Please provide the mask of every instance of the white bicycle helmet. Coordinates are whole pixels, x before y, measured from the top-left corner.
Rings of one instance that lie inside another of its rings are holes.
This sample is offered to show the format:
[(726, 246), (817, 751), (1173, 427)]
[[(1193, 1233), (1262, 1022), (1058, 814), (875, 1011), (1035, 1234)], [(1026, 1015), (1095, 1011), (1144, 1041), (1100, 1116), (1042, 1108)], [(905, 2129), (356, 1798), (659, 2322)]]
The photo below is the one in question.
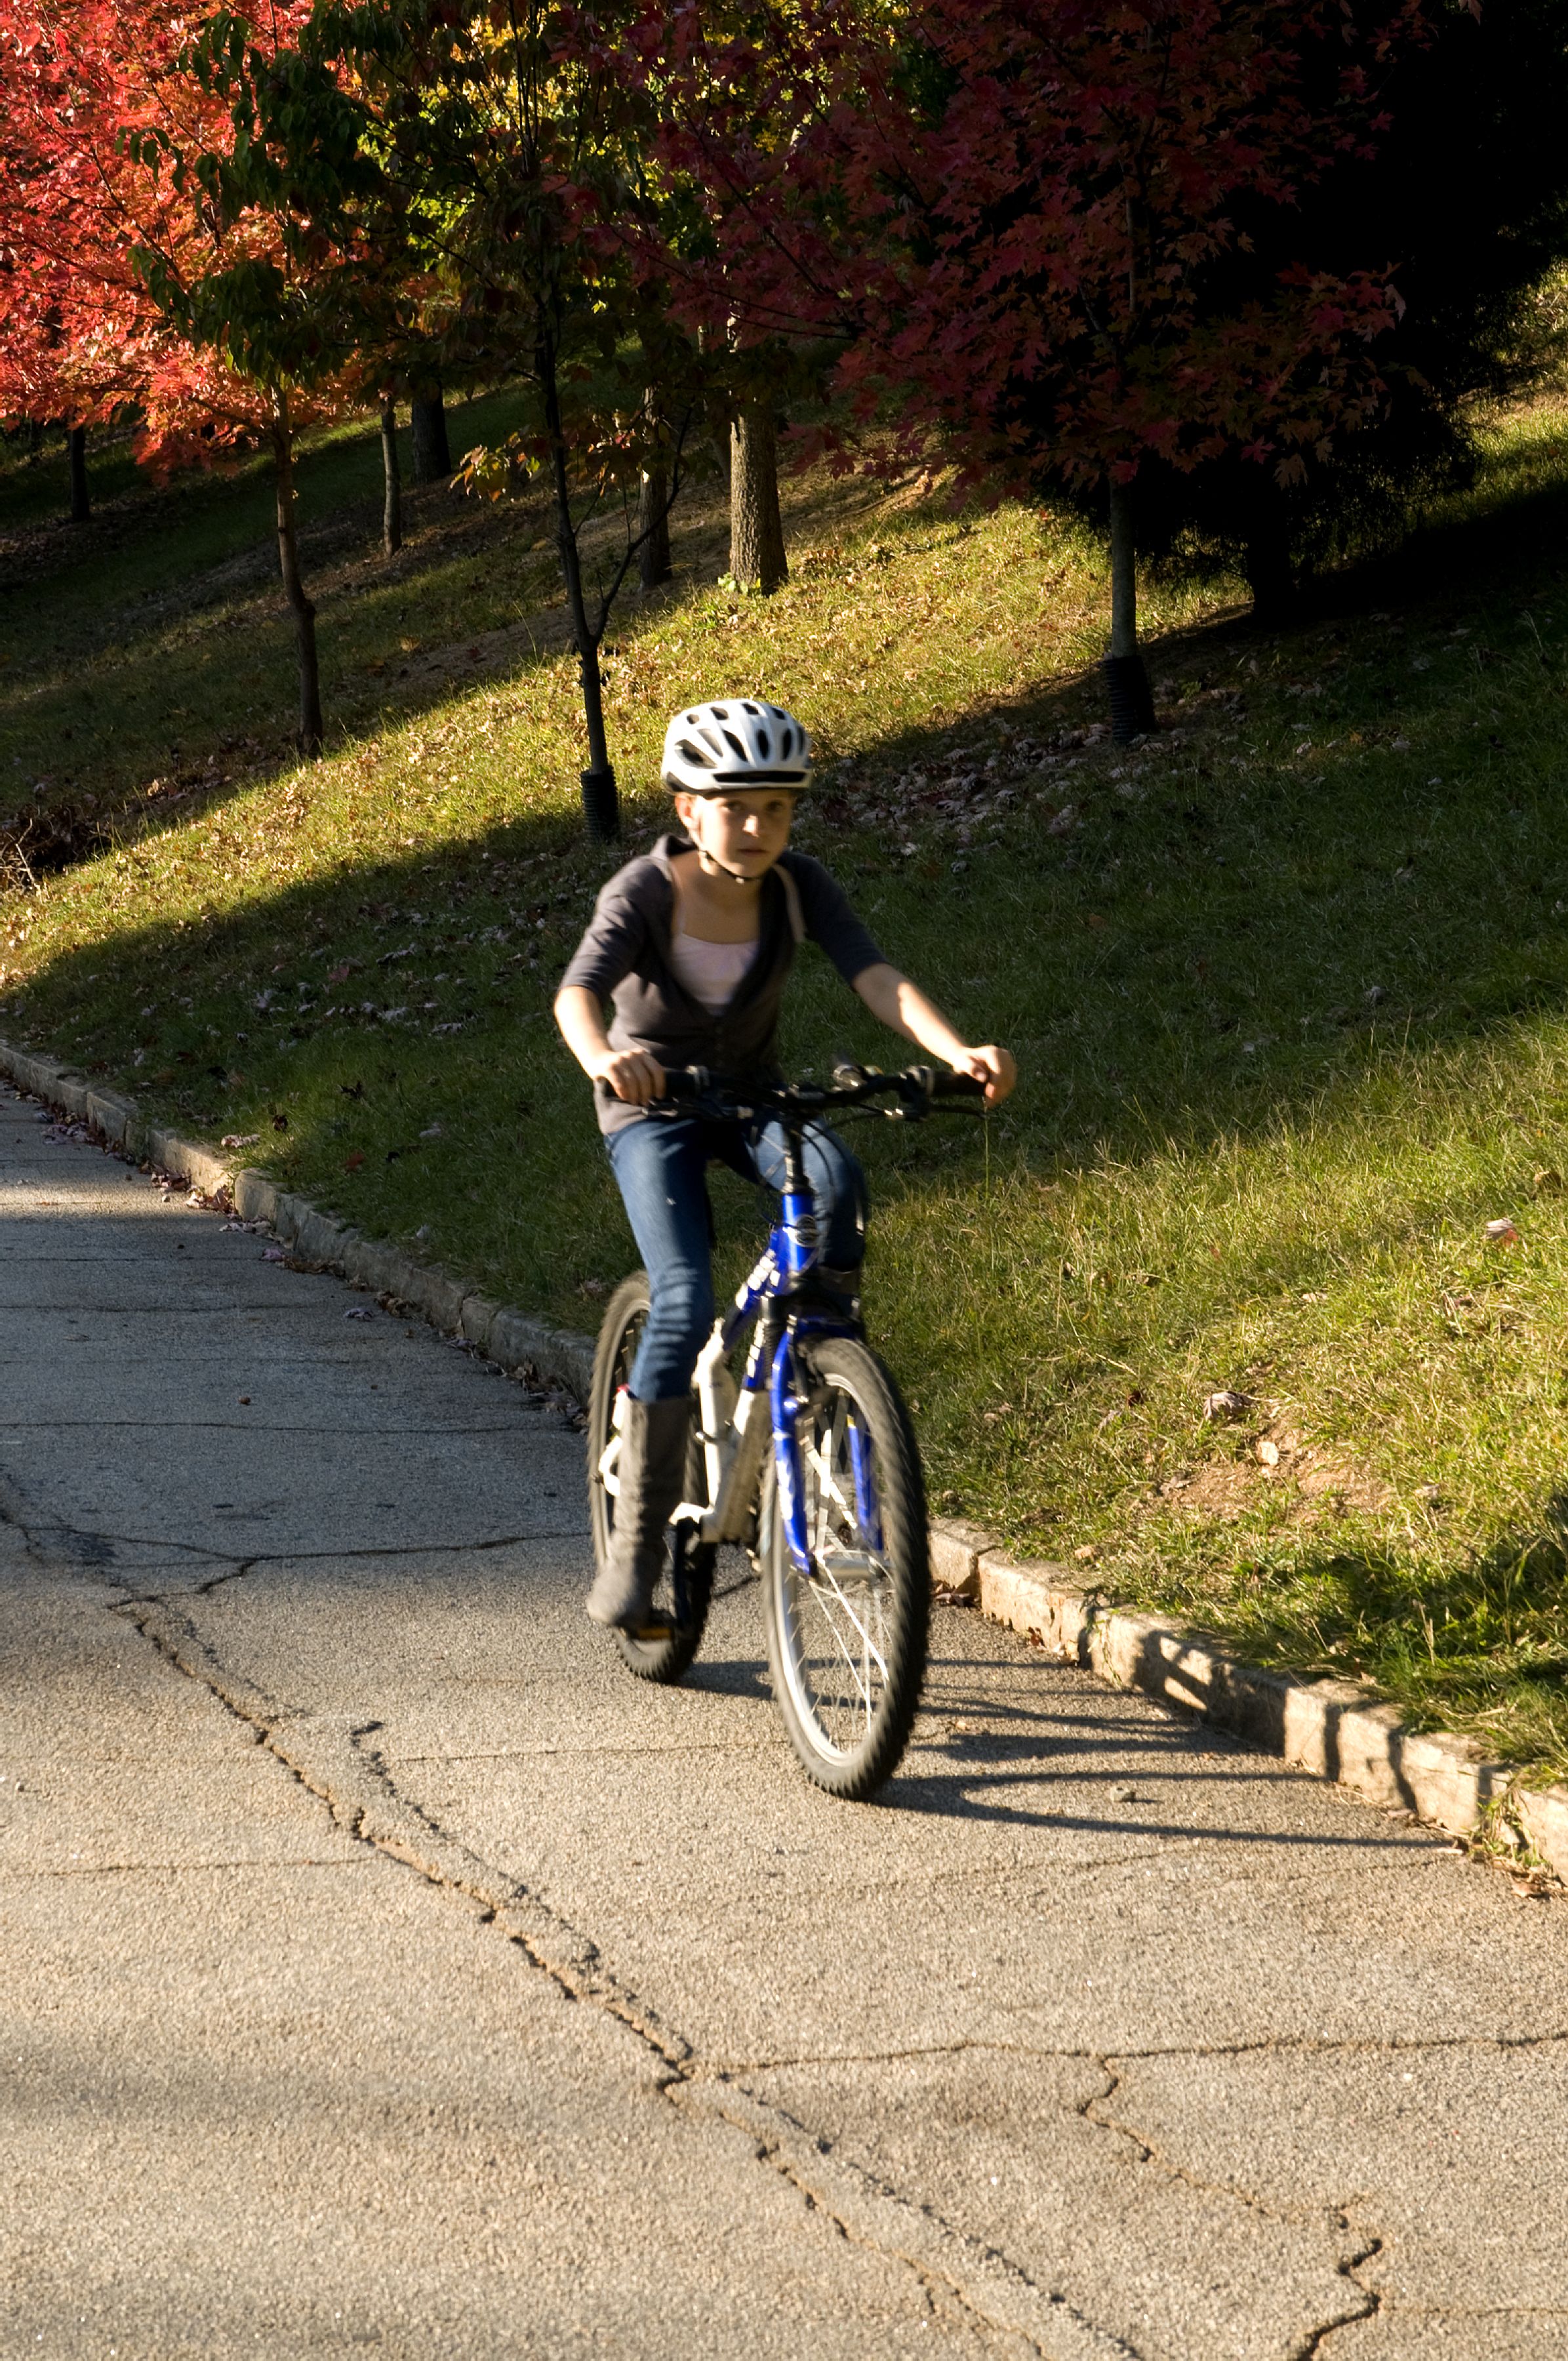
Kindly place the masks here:
[(811, 785), (810, 740), (801, 724), (784, 709), (760, 700), (738, 698), (705, 703), (682, 711), (670, 721), (664, 740), (662, 770), (663, 783), (671, 790), (704, 796), (779, 785), (799, 793)]

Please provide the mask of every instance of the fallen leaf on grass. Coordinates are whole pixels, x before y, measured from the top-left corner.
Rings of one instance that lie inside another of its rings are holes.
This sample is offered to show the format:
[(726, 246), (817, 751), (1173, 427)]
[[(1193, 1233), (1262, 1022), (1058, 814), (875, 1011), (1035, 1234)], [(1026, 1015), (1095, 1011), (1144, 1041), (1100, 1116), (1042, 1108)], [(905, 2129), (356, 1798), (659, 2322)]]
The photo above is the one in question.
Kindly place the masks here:
[(249, 1134), (246, 1135), (225, 1135), (220, 1142), (225, 1148), (238, 1148), (256, 1144), (259, 1141), (260, 1134)]
[(345, 1160), (345, 1170), (351, 1172), (357, 1170), (365, 1162), (365, 1152), (356, 1150), (351, 1153)]
[[(334, 985), (348, 980), (352, 971), (351, 962), (344, 960), (328, 971), (326, 981)], [(356, 1093), (349, 1092), (350, 1096)]]
[(1212, 1423), (1239, 1420), (1254, 1406), (1252, 1398), (1234, 1390), (1223, 1389), (1210, 1393), (1203, 1399), (1202, 1410), (1204, 1418)]
[(1535, 1171), (1532, 1180), (1532, 1191), (1538, 1196), (1561, 1194), (1563, 1186), (1562, 1175), (1555, 1169), (1546, 1168)]
[(376, 1315), (373, 1311), (367, 1307), (355, 1307), (345, 1312), (343, 1316), (348, 1320), (366, 1322), (373, 1320)]
[(1511, 1219), (1504, 1217), (1488, 1222), (1485, 1227), (1485, 1236), (1490, 1245), (1511, 1245), (1519, 1242), (1520, 1235)]

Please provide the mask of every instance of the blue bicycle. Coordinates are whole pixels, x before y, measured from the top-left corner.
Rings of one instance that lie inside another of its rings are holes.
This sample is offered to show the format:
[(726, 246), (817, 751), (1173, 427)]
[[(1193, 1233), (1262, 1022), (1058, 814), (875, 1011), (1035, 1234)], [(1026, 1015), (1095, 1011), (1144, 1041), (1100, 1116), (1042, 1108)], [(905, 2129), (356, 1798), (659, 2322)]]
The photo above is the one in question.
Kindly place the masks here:
[[(795, 1752), (813, 1781), (836, 1796), (861, 1801), (882, 1786), (902, 1757), (917, 1708), (926, 1665), (930, 1585), (924, 1486), (916, 1440), (894, 1381), (865, 1341), (857, 1310), (817, 1282), (817, 1224), (802, 1154), (806, 1128), (829, 1115), (859, 1109), (921, 1120), (941, 1097), (980, 1097), (980, 1082), (918, 1066), (890, 1076), (841, 1066), (831, 1087), (729, 1088), (699, 1069), (672, 1070), (658, 1111), (722, 1119), (778, 1118), (786, 1138), (782, 1213), (765, 1251), (719, 1319), (696, 1365), (685, 1499), (671, 1516), (666, 1562), (646, 1627), (615, 1638), (630, 1671), (654, 1683), (678, 1682), (702, 1642), (719, 1545), (746, 1546), (762, 1581), (773, 1688)], [(646, 1274), (634, 1272), (612, 1296), (598, 1335), (589, 1409), (589, 1496), (596, 1553), (604, 1564), (615, 1521), (620, 1407), (651, 1304)]]

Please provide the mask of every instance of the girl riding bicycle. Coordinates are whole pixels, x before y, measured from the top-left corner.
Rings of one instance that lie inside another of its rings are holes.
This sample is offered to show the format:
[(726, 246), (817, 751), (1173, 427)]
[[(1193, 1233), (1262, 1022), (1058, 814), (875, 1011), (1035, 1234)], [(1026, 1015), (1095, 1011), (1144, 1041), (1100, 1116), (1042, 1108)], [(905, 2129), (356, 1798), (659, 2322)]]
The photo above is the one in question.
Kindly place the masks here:
[[(684, 833), (669, 834), (608, 880), (554, 1004), (562, 1036), (594, 1084), (599, 1124), (651, 1285), (652, 1306), (630, 1379), (623, 1416), (613, 1549), (589, 1592), (587, 1610), (596, 1622), (631, 1631), (643, 1624), (663, 1562), (664, 1528), (684, 1493), (693, 1371), (715, 1316), (706, 1169), (714, 1160), (777, 1189), (783, 1178), (783, 1144), (777, 1123), (649, 1118), (648, 1107), (663, 1094), (666, 1067), (699, 1066), (733, 1079), (774, 1077), (778, 1011), (798, 940), (815, 939), (865, 1005), (889, 1027), (984, 1084), (987, 1104), (1000, 1103), (1015, 1082), (1014, 1062), (1004, 1048), (966, 1045), (927, 997), (886, 960), (825, 867), (787, 847), (796, 796), (811, 786), (809, 737), (789, 713), (762, 700), (739, 697), (686, 708), (668, 725), (662, 770)], [(817, 1126), (807, 1137), (806, 1161), (823, 1235), (818, 1282), (852, 1299), (864, 1250), (865, 1188), (859, 1164), (830, 1129)]]

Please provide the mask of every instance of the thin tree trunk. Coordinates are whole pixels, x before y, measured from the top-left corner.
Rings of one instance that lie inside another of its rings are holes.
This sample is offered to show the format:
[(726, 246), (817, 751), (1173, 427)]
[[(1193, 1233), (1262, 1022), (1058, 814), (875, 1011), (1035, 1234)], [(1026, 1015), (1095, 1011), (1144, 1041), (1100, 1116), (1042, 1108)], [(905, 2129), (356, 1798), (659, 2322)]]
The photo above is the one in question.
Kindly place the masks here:
[(396, 401), (389, 395), (381, 401), (380, 422), (384, 472), (383, 545), (387, 557), (394, 556), (402, 545), (401, 489), (400, 466), (397, 440)]
[(731, 544), (729, 570), (738, 583), (770, 595), (787, 580), (788, 574), (778, 495), (775, 422), (771, 405), (764, 401), (745, 403), (736, 414), (731, 435), (730, 497)]
[[(638, 523), (641, 537), (639, 556), (640, 588), (645, 594), (672, 579), (673, 573), (668, 520), (669, 505), (668, 473), (661, 449), (642, 473)], [(657, 389), (650, 386), (645, 398), (648, 415), (655, 429), (662, 431), (663, 423)]]
[(415, 388), (410, 403), (414, 479), (421, 483), (444, 480), (453, 474), (442, 385), (433, 379)]
[(298, 560), (292, 429), (286, 391), (280, 390), (274, 393), (272, 435), (275, 467), (277, 529), (281, 576), (286, 597), (295, 618), (299, 675), (300, 714), (297, 741), (301, 753), (313, 756), (320, 752), (323, 736), (315, 627), (315, 608), (305, 592)]
[(1112, 576), (1112, 611), (1110, 646), (1103, 666), (1108, 690), (1113, 740), (1125, 743), (1153, 731), (1156, 726), (1152, 696), (1137, 638), (1136, 608), (1136, 558), (1134, 500), (1130, 486), (1113, 481), (1108, 489)]
[(546, 346), (540, 358), (539, 374), (552, 457), (552, 479), (556, 509), (557, 545), (579, 669), (589, 764), (579, 775), (587, 833), (594, 842), (609, 842), (619, 835), (619, 803), (615, 773), (609, 759), (604, 719), (598, 641), (588, 620), (576, 528), (574, 524), (554, 352)]
[(91, 511), (86, 459), (86, 429), (83, 424), (70, 426), (67, 438), (70, 488), (70, 516), (72, 522), (90, 522)]

